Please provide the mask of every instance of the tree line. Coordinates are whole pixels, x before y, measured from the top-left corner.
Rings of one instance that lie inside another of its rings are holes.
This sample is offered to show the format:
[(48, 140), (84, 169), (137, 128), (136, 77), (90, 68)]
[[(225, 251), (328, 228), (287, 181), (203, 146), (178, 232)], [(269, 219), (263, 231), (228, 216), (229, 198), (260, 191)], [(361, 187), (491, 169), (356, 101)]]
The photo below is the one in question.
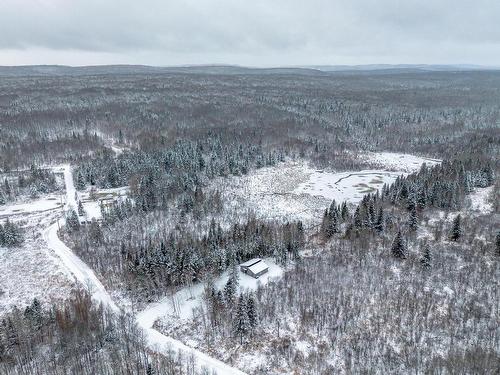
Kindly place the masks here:
[(235, 223), (228, 229), (223, 230), (220, 224), (212, 219), (206, 233), (201, 236), (194, 230), (163, 230), (153, 235), (143, 236), (141, 231), (134, 231), (120, 236), (116, 236), (116, 228), (128, 226), (135, 222), (142, 226), (140, 215), (109, 226), (105, 221), (101, 224), (96, 221), (85, 227), (80, 227), (74, 213), (75, 219), (69, 222), (71, 247), (94, 269), (106, 278), (107, 282), (113, 284), (125, 283), (127, 290), (140, 299), (163, 295), (171, 287), (185, 285), (202, 280), (210, 275), (217, 275), (236, 264), (255, 257), (274, 257), (280, 264), (285, 264), (292, 259), (298, 259), (300, 251), (305, 246), (305, 233), (303, 225), (300, 221), (280, 224), (267, 222), (251, 217), (242, 223)]
[(32, 198), (38, 197), (42, 194), (47, 194), (56, 191), (60, 189), (60, 185), (54, 173), (47, 169), (40, 168), (33, 164), (32, 164), (27, 171), (16, 172), (17, 176), (13, 178), (5, 177), (2, 184), (0, 184), (0, 206), (14, 200), (19, 196), (28, 196)]
[(158, 208), (164, 208), (168, 206), (169, 200), (181, 193), (188, 191), (195, 192), (196, 188), (206, 180), (219, 176), (238, 175), (246, 174), (250, 169), (274, 165), (278, 162), (284, 160), (284, 154), (280, 151), (265, 152), (258, 144), (237, 142), (223, 143), (219, 137), (214, 136), (195, 141), (180, 140), (170, 147), (166, 146), (156, 150), (146, 152), (137, 150), (124, 153), (115, 158), (112, 153), (105, 152), (89, 160), (80, 162), (74, 172), (75, 184), (78, 189), (82, 189), (89, 185), (104, 188), (111, 188), (131, 185), (131, 197), (135, 200), (136, 204), (146, 212)]

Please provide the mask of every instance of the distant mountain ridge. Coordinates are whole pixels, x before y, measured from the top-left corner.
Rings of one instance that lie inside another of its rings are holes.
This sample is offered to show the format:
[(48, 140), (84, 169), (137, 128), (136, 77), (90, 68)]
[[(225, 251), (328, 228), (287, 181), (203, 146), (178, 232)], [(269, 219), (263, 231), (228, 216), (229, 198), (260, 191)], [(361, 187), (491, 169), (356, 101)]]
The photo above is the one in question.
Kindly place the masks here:
[(248, 75), (255, 74), (264, 75), (268, 74), (287, 75), (294, 74), (316, 76), (325, 76), (333, 74), (354, 74), (367, 73), (380, 74), (403, 73), (430, 72), (500, 70), (500, 67), (491, 67), (476, 65), (437, 65), (415, 64), (371, 64), (369, 65), (320, 65), (285, 67), (274, 67), (260, 68), (231, 65), (198, 65), (163, 67), (143, 65), (112, 65), (90, 66), (42, 65), (10, 66), (0, 66), (0, 76), (65, 76), (123, 74), (177, 74), (195, 74)]
[(427, 71), (460, 71), (483, 70), (500, 70), (500, 67), (476, 65), (472, 64), (452, 64), (448, 65), (444, 64), (369, 64), (365, 65), (316, 65), (306, 66), (306, 67), (323, 71), (333, 72), (350, 71), (371, 71), (394, 70), (404, 70)]

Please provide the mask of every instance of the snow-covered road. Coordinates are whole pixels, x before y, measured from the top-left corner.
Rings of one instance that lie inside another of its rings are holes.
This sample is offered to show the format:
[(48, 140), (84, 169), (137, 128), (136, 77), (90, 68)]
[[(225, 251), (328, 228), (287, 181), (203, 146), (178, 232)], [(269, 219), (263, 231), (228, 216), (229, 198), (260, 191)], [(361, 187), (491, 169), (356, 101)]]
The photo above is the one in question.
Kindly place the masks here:
[(115, 312), (119, 312), (120, 310), (105, 289), (93, 271), (60, 240), (57, 233), (58, 233), (59, 224), (64, 224), (64, 220), (62, 219), (58, 222), (54, 223), (47, 228), (43, 234), (44, 238), (48, 245), (61, 260), (70, 273), (75, 277), (77, 281), (83, 285), (89, 292), (94, 300), (110, 308)]
[(64, 178), (66, 190), (66, 204), (65, 206), (66, 210), (72, 208), (76, 210), (77, 209), (77, 205), (75, 197), (76, 193), (76, 190), (74, 184), (72, 170), (70, 165), (68, 164), (67, 164), (62, 167), (63, 168)]
[[(43, 232), (43, 236), (48, 245), (61, 260), (65, 267), (75, 278), (80, 283), (88, 290), (94, 300), (108, 307), (115, 312), (119, 312), (121, 310), (104, 287), (91, 268), (76, 255), (62, 242), (58, 236), (58, 231), (59, 225), (64, 225), (64, 218), (60, 218), (58, 222), (53, 223)], [(170, 337), (163, 335), (152, 327), (154, 323), (155, 319), (150, 319), (152, 315), (148, 312), (148, 311), (138, 314), (136, 319), (139, 327), (143, 329), (150, 349), (159, 353), (168, 353), (172, 351), (181, 351), (185, 354), (193, 356), (196, 360), (197, 365), (199, 369), (205, 368), (211, 373), (215, 373), (219, 375), (245, 375), (245, 373), (226, 364), (199, 351), (185, 345), (181, 342)], [(70, 165), (66, 165), (57, 168), (62, 168), (63, 170), (66, 187), (66, 200), (65, 209), (67, 210), (71, 208), (76, 209), (75, 191), (71, 167)]]

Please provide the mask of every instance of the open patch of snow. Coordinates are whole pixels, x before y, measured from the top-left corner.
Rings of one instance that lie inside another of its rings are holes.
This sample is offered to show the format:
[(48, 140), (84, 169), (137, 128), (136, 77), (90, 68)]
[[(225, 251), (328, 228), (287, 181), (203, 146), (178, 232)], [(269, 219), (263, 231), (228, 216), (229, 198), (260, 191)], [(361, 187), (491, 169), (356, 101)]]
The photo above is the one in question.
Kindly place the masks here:
[[(168, 316), (174, 319), (190, 319), (194, 310), (198, 308), (202, 305), (202, 299), (206, 284), (200, 283), (195, 284), (181, 289), (171, 296), (165, 297), (160, 301), (150, 305), (137, 315), (137, 320), (141, 326), (151, 327), (158, 318)], [(264, 285), (271, 280), (282, 276), (284, 270), (269, 257), (264, 259), (270, 270), (257, 279), (245, 274), (238, 269), (239, 285), (240, 291), (256, 290), (259, 285)], [(214, 281), (214, 288), (221, 290), (229, 278), (230, 271), (228, 269)]]
[(307, 194), (326, 198), (330, 201), (334, 199), (338, 202), (345, 201), (351, 203), (359, 203), (365, 194), (375, 192), (383, 187), (384, 184), (392, 184), (402, 173), (379, 170), (365, 170), (357, 172), (349, 172), (333, 173), (321, 171), (312, 171), (307, 182), (301, 184), (294, 192), (297, 194)]
[(50, 194), (42, 198), (23, 203), (17, 203), (0, 206), (0, 218), (8, 218), (13, 221), (18, 220), (25, 217), (30, 214), (40, 212), (54, 210), (61, 208), (64, 205), (61, 199), (61, 195), (54, 194)]
[(33, 239), (30, 235), (21, 246), (12, 248), (0, 247), (0, 316), (5, 312), (10, 311), (13, 306), (21, 308), (29, 304), (36, 298), (43, 303), (49, 304), (67, 299), (74, 286), (64, 269), (60, 265), (59, 260), (52, 255), (45, 242), (39, 237)]
[(490, 202), (490, 197), (493, 191), (494, 186), (483, 188), (477, 188), (468, 196), (468, 200), (470, 204), (470, 210), (483, 214), (488, 214), (493, 212), (493, 205), (491, 201)]
[(410, 173), (417, 172), (424, 163), (428, 166), (432, 166), (441, 163), (441, 160), (408, 154), (385, 152), (367, 152), (360, 157), (374, 165), (386, 170)]
[(226, 206), (227, 218), (236, 220), (243, 212), (252, 211), (258, 218), (281, 221), (302, 220), (307, 228), (315, 227), (320, 222), (323, 211), (330, 203), (333, 198), (339, 203), (343, 201), (354, 204), (360, 201), (365, 194), (381, 189), (385, 183), (390, 184), (399, 176), (418, 171), (423, 163), (434, 165), (441, 161), (411, 155), (383, 152), (381, 153), (367, 153), (360, 156), (378, 166), (378, 169), (348, 172), (335, 172), (314, 169), (304, 161), (288, 161), (272, 167), (267, 167), (251, 171), (246, 176), (235, 176), (217, 179), (212, 185), (212, 189), (218, 189), (222, 194)]

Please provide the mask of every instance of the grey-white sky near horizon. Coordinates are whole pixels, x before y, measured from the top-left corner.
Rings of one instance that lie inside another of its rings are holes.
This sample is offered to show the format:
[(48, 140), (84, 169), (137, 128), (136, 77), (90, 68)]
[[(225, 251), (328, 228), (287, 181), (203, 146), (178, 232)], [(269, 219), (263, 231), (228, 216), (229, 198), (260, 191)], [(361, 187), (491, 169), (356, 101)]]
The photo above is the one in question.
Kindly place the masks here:
[(161, 65), (202, 64), (216, 63), (261, 66), (322, 65), (388, 63), (478, 64), (500, 66), (500, 1), (496, 0), (329, 0), (141, 0), (0, 0), (0, 65), (45, 64), (89, 65), (98, 64), (138, 64)]

